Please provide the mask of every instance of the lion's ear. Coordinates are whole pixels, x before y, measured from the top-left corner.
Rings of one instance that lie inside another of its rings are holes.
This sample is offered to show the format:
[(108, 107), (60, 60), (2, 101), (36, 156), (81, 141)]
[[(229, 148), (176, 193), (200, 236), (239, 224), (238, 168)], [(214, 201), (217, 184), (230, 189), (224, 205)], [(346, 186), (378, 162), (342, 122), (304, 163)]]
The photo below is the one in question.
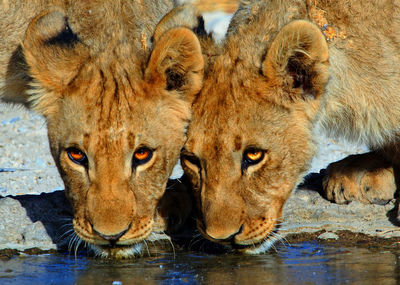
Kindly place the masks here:
[(262, 66), (263, 73), (273, 85), (278, 86), (290, 94), (292, 100), (294, 95), (302, 98), (311, 97), (316, 98), (323, 93), (326, 84), (328, 80), (329, 55), (326, 41), (322, 33), (317, 26), (309, 22), (302, 20), (298, 20), (290, 23), (282, 28), (275, 39), (272, 43)]
[(206, 35), (206, 31), (204, 25), (204, 20), (197, 10), (194, 5), (188, 4), (184, 5), (180, 5), (176, 7), (163, 17), (157, 25), (154, 32), (153, 38), (156, 43), (162, 35), (167, 31), (173, 28), (182, 27), (188, 28), (193, 31), (197, 35)]
[(68, 23), (66, 16), (61, 11), (54, 11), (42, 14), (32, 20), (28, 27), (22, 44), (24, 56), (29, 68), (30, 75), (48, 92), (62, 93), (63, 89), (73, 80), (79, 71), (79, 67), (88, 54), (87, 50), (79, 40), (78, 37), (72, 30)]
[(175, 90), (184, 95), (187, 100), (193, 100), (194, 95), (198, 93), (202, 86), (204, 63), (202, 54), (200, 44), (195, 34), (187, 28), (174, 28), (164, 33), (155, 43), (145, 74), (145, 79), (149, 82), (160, 86), (170, 91)]

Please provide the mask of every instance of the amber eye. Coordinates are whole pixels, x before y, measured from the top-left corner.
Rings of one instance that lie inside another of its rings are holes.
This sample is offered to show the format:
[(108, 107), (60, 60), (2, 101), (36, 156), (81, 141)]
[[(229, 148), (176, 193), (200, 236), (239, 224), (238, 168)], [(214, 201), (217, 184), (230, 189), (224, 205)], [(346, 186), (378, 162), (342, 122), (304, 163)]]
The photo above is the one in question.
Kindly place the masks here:
[(248, 160), (249, 159), (251, 161), (256, 161), (260, 159), (263, 155), (263, 151), (259, 150), (254, 150), (256, 151), (249, 151), (245, 153)]
[(87, 158), (86, 154), (77, 148), (71, 147), (73, 148), (69, 148), (66, 150), (69, 158), (70, 158), (70, 160), (77, 164), (82, 165), (87, 165)]
[(137, 166), (143, 164), (147, 162), (151, 159), (153, 155), (153, 151), (147, 148), (143, 147), (144, 148), (139, 148), (133, 155), (133, 166)]
[(265, 151), (263, 150), (251, 148), (249, 149), (248, 149), (244, 152), (242, 162), (242, 170), (244, 170), (248, 168), (250, 166), (257, 164), (262, 161), (265, 155)]

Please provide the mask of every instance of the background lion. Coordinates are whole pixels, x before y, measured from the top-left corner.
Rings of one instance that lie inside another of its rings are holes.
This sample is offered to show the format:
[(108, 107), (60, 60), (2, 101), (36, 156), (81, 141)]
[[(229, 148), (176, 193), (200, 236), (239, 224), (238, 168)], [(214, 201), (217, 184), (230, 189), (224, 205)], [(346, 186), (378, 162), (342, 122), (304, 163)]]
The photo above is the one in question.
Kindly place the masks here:
[[(175, 28), (167, 19), (156, 28), (158, 21), (174, 7), (173, 1), (164, 0), (154, 1), (19, 1), (1, 1), (2, 15), (0, 22), (0, 96), (4, 101), (23, 104), (45, 116), (51, 152), (64, 182), (67, 196), (74, 211), (73, 226), (78, 237), (91, 245), (101, 256), (128, 257), (140, 251), (140, 243), (153, 231), (165, 230), (169, 218), (184, 219), (190, 209), (184, 202), (187, 197), (184, 191), (172, 190), (167, 191), (173, 198), (173, 208), (170, 200), (163, 198), (168, 179), (176, 162), (185, 139), (185, 132), (190, 116), (190, 105), (194, 96), (201, 88), (203, 72), (203, 60), (198, 40), (188, 28)], [(152, 36), (157, 28), (157, 35)]]
[(367, 154), (352, 156), (329, 167), (324, 186), (327, 198), (337, 202), (345, 202), (355, 199), (365, 202), (381, 202), (393, 198), (396, 188), (392, 165), (399, 166), (399, 154), (397, 150), (400, 109), (400, 98), (398, 94), (400, 54), (400, 1), (312, 0), (246, 1), (235, 14), (228, 30), (227, 37), (222, 46), (216, 46), (208, 41), (204, 42), (204, 52), (208, 60), (203, 89), (193, 103), (193, 117), (181, 159), (185, 172), (190, 176), (199, 212), (198, 227), (206, 238), (231, 245), (248, 253), (259, 253), (267, 250), (276, 239), (284, 203), (308, 169), (315, 151), (314, 130), (319, 123), (331, 135), (341, 136), (353, 141), (366, 143), (373, 151)]

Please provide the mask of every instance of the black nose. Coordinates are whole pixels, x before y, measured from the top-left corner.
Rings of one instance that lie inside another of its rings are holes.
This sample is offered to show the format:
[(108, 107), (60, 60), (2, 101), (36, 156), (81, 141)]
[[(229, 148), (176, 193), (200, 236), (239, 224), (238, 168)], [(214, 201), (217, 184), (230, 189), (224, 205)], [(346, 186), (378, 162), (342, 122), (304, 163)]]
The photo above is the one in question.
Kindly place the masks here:
[(119, 233), (114, 235), (106, 235), (99, 232), (95, 230), (93, 231), (97, 232), (95, 233), (104, 239), (111, 242), (114, 242), (121, 238), (128, 230), (130, 228), (128, 228)]

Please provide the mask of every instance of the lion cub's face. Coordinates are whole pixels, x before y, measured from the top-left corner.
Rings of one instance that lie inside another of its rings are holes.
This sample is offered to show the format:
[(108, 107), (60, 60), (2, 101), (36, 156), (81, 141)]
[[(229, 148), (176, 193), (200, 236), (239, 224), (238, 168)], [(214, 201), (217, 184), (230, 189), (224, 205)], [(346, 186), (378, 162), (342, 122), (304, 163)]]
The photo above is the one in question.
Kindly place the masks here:
[(312, 121), (318, 104), (316, 99), (322, 92), (327, 79), (328, 56), (326, 43), (318, 28), (307, 22), (297, 21), (285, 26), (268, 49), (268, 53), (262, 65), (262, 74), (247, 62), (226, 53), (215, 60), (207, 73), (201, 93), (194, 103), (192, 121), (188, 131), (188, 139), (183, 150), (181, 160), (185, 171), (191, 178), (199, 212), (198, 226), (203, 235), (211, 240), (230, 244), (249, 253), (257, 253), (267, 250), (276, 239), (274, 232), (279, 224), (284, 203), (308, 167), (314, 151), (312, 140)]
[(185, 132), (190, 116), (191, 96), (198, 92), (201, 86), (203, 63), (199, 43), (191, 31), (181, 28), (168, 31), (156, 41), (147, 68), (142, 72), (133, 48), (128, 44), (120, 43), (105, 51), (93, 54), (88, 46), (82, 43), (69, 25), (64, 15), (58, 11), (37, 18), (30, 24), (23, 45), (25, 57), (35, 81), (32, 94), (34, 108), (46, 117), (51, 150), (65, 184), (66, 192), (74, 211), (73, 225), (76, 233), (81, 239), (97, 248), (100, 254), (105, 256), (128, 257), (137, 251), (137, 243), (143, 240), (154, 230), (164, 230), (163, 223), (157, 224), (157, 205), (164, 193), (167, 181), (177, 160), (185, 138)]

